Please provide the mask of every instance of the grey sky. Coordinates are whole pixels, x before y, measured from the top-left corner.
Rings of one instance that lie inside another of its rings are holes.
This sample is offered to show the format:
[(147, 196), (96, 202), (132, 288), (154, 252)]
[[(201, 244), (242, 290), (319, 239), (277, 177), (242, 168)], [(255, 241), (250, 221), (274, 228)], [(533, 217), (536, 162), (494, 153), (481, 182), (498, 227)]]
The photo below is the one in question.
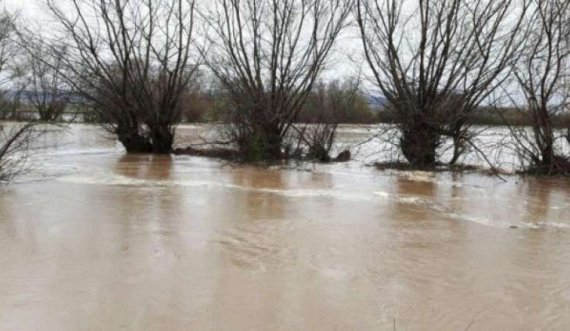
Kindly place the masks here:
[(21, 11), (21, 13), (27, 17), (32, 17), (38, 15), (38, 10), (37, 1), (33, 0), (3, 0), (3, 1), (8, 9), (13, 10), (17, 10)]
[[(338, 41), (338, 53), (331, 58), (331, 62), (327, 69), (323, 74), (323, 78), (328, 80), (338, 78), (344, 76), (351, 76), (357, 74), (362, 63), (360, 44), (355, 37), (355, 33), (345, 33), (342, 38)], [(33, 24), (39, 23), (43, 29), (50, 24), (48, 16), (44, 7), (45, 0), (0, 0), (0, 3), (4, 3), (4, 6), (11, 11), (19, 11), (20, 18)]]

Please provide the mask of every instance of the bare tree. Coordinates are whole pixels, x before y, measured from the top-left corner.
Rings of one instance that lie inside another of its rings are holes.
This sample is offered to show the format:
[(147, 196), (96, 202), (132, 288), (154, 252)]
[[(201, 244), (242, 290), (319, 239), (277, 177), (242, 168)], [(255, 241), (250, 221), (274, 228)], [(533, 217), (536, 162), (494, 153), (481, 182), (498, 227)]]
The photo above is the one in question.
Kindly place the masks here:
[(55, 55), (40, 37), (37, 44), (28, 46), (28, 51), (33, 53), (25, 55), (25, 68), (28, 72), (25, 78), (23, 98), (24, 103), (34, 108), (37, 112), (41, 121), (48, 122), (60, 119), (69, 104), (72, 97), (72, 92), (66, 83), (63, 74), (63, 60), (66, 55), (65, 49), (59, 50)]
[(27, 122), (29, 123), (18, 124), (16, 123), (9, 129), (0, 124), (0, 184), (7, 183), (19, 175), (23, 174), (29, 169), (28, 162), (29, 152), (35, 148), (34, 144), (39, 136), (43, 135), (47, 131), (38, 125), (38, 122)]
[[(371, 115), (367, 102), (363, 96), (360, 89), (360, 80), (356, 78), (352, 78), (344, 81), (345, 82), (333, 81), (328, 83), (320, 82), (315, 84), (309, 96), (307, 103), (303, 109), (301, 119), (308, 120), (306, 123), (296, 123), (294, 126), (297, 140), (299, 141), (298, 145), (302, 145), (306, 146), (306, 158), (323, 162), (329, 162), (334, 160), (331, 154), (335, 145), (338, 126), (345, 121), (350, 120), (352, 116), (362, 116), (362, 113), (367, 113)], [(346, 156), (351, 152), (343, 151), (345, 156), (343, 160), (347, 161)]]
[(514, 72), (520, 92), (511, 97), (514, 104), (520, 104), (516, 96), (521, 96), (524, 101), (519, 109), (530, 117), (531, 131), (526, 128), (511, 128), (516, 146), (516, 150), (529, 171), (541, 174), (570, 174), (570, 161), (560, 148), (560, 144), (565, 144), (566, 140), (562, 132), (557, 133), (554, 121), (560, 115), (569, 111), (570, 91), (568, 84), (570, 76), (570, 2), (563, 0), (532, 0), (533, 8), (532, 32), (525, 44), (525, 51), (523, 57)]
[[(26, 170), (26, 162), (28, 153), (36, 137), (45, 131), (37, 127), (36, 123), (32, 122), (30, 123), (16, 123), (11, 125), (11, 129), (6, 128), (4, 124), (0, 123), (0, 184), (5, 183), (12, 179)], [(17, 74), (13, 61), (18, 52), (16, 45), (12, 40), (16, 32), (15, 16), (5, 11), (0, 11), (0, 77), (1, 75), (0, 85), (12, 87), (12, 80)], [(0, 111), (4, 112), (4, 107), (10, 107), (10, 110), (15, 113), (14, 105), (18, 103), (12, 100), (11, 102), (2, 102)], [(9, 97), (17, 100), (17, 94)]]
[[(0, 85), (2, 88), (0, 91), (0, 119), (14, 119), (19, 116), (16, 112), (19, 105), (19, 93), (15, 93), (13, 86), (7, 86), (14, 78), (13, 62), (12, 61), (16, 54), (16, 49), (11, 40), (16, 30), (15, 20), (15, 16), (8, 12), (4, 9), (0, 9)], [(4, 1), (0, 0), (0, 5), (2, 5)]]
[(235, 143), (243, 156), (248, 159), (277, 159), (282, 157), (285, 140), (325, 64), (337, 38), (347, 23), (351, 1), (344, 0), (214, 0), (204, 14), (209, 48), (203, 50), (207, 65), (220, 81), (230, 102), (228, 119), (230, 139)]
[(528, 7), (527, 1), (507, 0), (475, 0), (471, 1), (455, 0), (357, 0), (356, 13), (366, 59), (371, 69), (374, 83), (388, 100), (389, 106), (395, 114), (399, 132), (399, 147), (404, 156), (413, 167), (432, 167), (442, 161), (438, 151), (446, 137), (451, 137), (456, 147), (451, 162), (455, 163), (468, 145), (472, 145), (472, 134), (466, 127), (468, 116), (477, 110), (507, 77), (510, 66), (515, 59), (526, 30), (524, 24)]
[[(106, 129), (117, 136), (128, 152), (170, 153), (174, 141), (175, 129), (181, 118), (181, 97), (190, 83), (199, 64), (193, 57), (194, 34), (194, 0), (47, 0), (47, 5), (61, 32), (54, 34), (49, 42), (51, 51), (61, 60), (62, 69), (58, 71), (69, 85), (91, 104)], [(54, 70), (56, 65), (47, 63)]]
[[(16, 17), (4, 9), (0, 9), (0, 70), (3, 74), (0, 78), (0, 85), (3, 85), (11, 80), (12, 76), (8, 67), (10, 66), (12, 58), (16, 55), (16, 48), (14, 44), (11, 40), (16, 30)], [(4, 1), (0, 0), (0, 5), (2, 5)]]

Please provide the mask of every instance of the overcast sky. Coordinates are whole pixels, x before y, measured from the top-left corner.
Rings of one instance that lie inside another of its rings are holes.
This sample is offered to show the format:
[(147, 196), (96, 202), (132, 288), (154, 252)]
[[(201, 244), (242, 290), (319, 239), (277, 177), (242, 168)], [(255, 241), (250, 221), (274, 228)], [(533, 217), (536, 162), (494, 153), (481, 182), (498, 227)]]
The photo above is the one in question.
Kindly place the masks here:
[[(325, 72), (323, 76), (330, 79), (342, 76), (349, 76), (354, 75), (362, 64), (355, 65), (354, 60), (361, 58), (360, 49), (360, 43), (355, 40), (353, 36), (346, 36), (338, 42), (341, 54), (337, 54), (336, 59), (331, 59), (333, 63)], [(11, 11), (19, 11), (21, 20), (28, 21), (32, 24), (38, 23), (42, 21), (42, 28), (50, 24), (45, 6), (45, 0), (0, 0), (0, 3), (4, 3), (4, 6)], [(355, 62), (361, 62), (359, 59)]]
[[(358, 34), (355, 30), (350, 30), (337, 40), (337, 53), (330, 58), (329, 64), (321, 77), (327, 80), (341, 79), (362, 73), (364, 77), (370, 78), (370, 70), (365, 63), (361, 43)], [(20, 20), (30, 27), (38, 28), (43, 31), (49, 33), (51, 22), (45, 3), (46, 0), (0, 0), (0, 8), (5, 7), (11, 11), (18, 11)], [(365, 88), (369, 89), (373, 93), (377, 93), (376, 88), (366, 78), (363, 82)], [(203, 3), (209, 3), (209, 0), (203, 0)]]
[(33, 16), (33, 15), (38, 13), (37, 6), (37, 1), (33, 0), (3, 0), (3, 1), (8, 9), (20, 10), (24, 15), (28, 17)]

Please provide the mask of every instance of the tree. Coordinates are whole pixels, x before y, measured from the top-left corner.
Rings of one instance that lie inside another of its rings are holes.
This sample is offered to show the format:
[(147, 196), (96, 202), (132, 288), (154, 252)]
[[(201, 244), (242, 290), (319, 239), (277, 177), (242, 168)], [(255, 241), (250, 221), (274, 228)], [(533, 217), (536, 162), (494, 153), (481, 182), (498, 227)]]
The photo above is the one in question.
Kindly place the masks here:
[[(11, 93), (13, 91), (5, 90), (7, 83), (11, 82), (14, 76), (12, 61), (16, 54), (16, 49), (11, 40), (16, 30), (15, 17), (4, 9), (0, 9), (0, 84), (2, 88), (0, 92), (0, 119), (9, 119), (17, 117), (16, 110), (19, 103), (19, 93)], [(2, 5), (4, 1), (0, 0), (0, 5)]]
[[(527, 29), (524, 25), (528, 3), (514, 0), (476, 0), (472, 1), (454, 0), (357, 0), (356, 13), (366, 60), (372, 72), (373, 81), (386, 98), (396, 117), (400, 138), (397, 144), (410, 164), (416, 167), (433, 167), (441, 161), (438, 152), (446, 137), (451, 137), (456, 145), (455, 154), (463, 152), (466, 144), (472, 144), (470, 132), (465, 128), (468, 117), (479, 108), (508, 76), (508, 71), (517, 54)], [(451, 162), (456, 162), (459, 156), (455, 155)]]
[(236, 144), (241, 154), (247, 159), (278, 159), (282, 157), (285, 140), (317, 79), (325, 66), (337, 38), (347, 23), (351, 1), (342, 0), (215, 0), (204, 15), (206, 25), (209, 48), (202, 50), (207, 65), (219, 80), (229, 99), (228, 132), (231, 140)]
[(522, 113), (528, 114), (532, 128), (530, 132), (525, 128), (511, 128), (518, 153), (522, 160), (530, 168), (526, 170), (542, 174), (570, 174), (570, 161), (564, 156), (557, 143), (566, 144), (564, 134), (556, 132), (554, 119), (569, 110), (570, 92), (568, 85), (570, 74), (570, 2), (563, 0), (533, 0), (532, 32), (526, 41), (524, 55), (514, 71), (519, 92), (512, 96), (513, 103), (518, 104), (517, 96), (521, 96), (524, 101), (520, 107)]
[(22, 124), (14, 124), (11, 129), (6, 128), (0, 123), (0, 184), (6, 183), (25, 172), (28, 169), (27, 164), (29, 153), (38, 137), (46, 132), (44, 128), (40, 127), (37, 122), (30, 122)]
[(63, 74), (63, 60), (66, 55), (65, 49), (58, 51), (56, 57), (40, 38), (39, 42), (35, 45), (28, 46), (28, 51), (33, 53), (26, 55), (25, 64), (25, 68), (29, 71), (25, 78), (23, 98), (25, 102), (36, 110), (41, 121), (46, 122), (55, 121), (61, 117), (69, 104), (73, 95), (65, 81)]
[(371, 121), (373, 115), (369, 108), (368, 102), (362, 94), (360, 88), (360, 79), (352, 78), (342, 81), (333, 81), (328, 83), (320, 82), (315, 84), (301, 113), (301, 122), (294, 125), (298, 141), (307, 147), (306, 158), (323, 162), (332, 161), (331, 152), (335, 146), (336, 135), (339, 124), (344, 123), (354, 123)]
[(198, 63), (193, 56), (194, 37), (193, 33), (195, 4), (192, 0), (47, 0), (48, 8), (63, 33), (53, 35), (49, 43), (51, 50), (61, 62), (62, 68), (59, 72), (69, 86), (75, 90), (92, 105), (102, 122), (103, 127), (116, 136), (129, 152), (171, 153), (176, 126), (181, 119), (181, 100), (198, 67)]
[[(30, 149), (32, 144), (37, 136), (44, 131), (39, 129), (35, 122), (21, 124), (14, 124), (11, 129), (7, 129), (3, 124), (0, 124), (0, 184), (6, 183), (25, 170), (27, 153)], [(12, 78), (15, 76), (13, 63), (14, 57), (18, 54), (18, 50), (13, 42), (13, 38), (16, 32), (16, 22), (14, 16), (6, 11), (0, 11), (0, 76), (4, 77), (0, 80), (0, 85), (4, 86), (11, 82)], [(1, 103), (2, 107), (8, 105), (7, 103)]]
[(328, 82), (319, 82), (315, 84), (308, 98), (307, 102), (299, 115), (299, 122), (304, 123), (314, 123), (335, 121), (339, 123), (354, 124), (370, 124), (378, 121), (377, 115), (374, 113), (368, 97), (361, 90), (361, 83), (359, 78), (353, 78), (351, 77), (343, 80), (335, 80)]

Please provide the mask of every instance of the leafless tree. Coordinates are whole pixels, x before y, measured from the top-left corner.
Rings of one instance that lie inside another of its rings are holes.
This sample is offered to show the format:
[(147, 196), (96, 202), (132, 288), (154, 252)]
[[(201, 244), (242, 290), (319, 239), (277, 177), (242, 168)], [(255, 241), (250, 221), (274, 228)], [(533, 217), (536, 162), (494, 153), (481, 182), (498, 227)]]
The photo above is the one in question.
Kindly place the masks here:
[(4, 125), (0, 124), (0, 184), (4, 184), (12, 180), (17, 176), (22, 174), (29, 169), (28, 159), (30, 151), (34, 150), (37, 146), (34, 145), (38, 138), (46, 132), (45, 128), (40, 126), (38, 122), (30, 122), (26, 123), (14, 123), (10, 129), (6, 128)]
[[(16, 48), (11, 40), (16, 30), (16, 17), (4, 9), (0, 9), (0, 70), (3, 74), (0, 78), (0, 85), (3, 85), (11, 80), (12, 76), (10, 73), (7, 74), (12, 59), (16, 53)], [(0, 7), (4, 1), (0, 0)]]
[(202, 50), (208, 66), (222, 84), (229, 101), (229, 136), (246, 159), (277, 159), (282, 157), (285, 140), (317, 79), (325, 66), (337, 38), (347, 23), (351, 1), (342, 0), (214, 0), (204, 13), (209, 47)]
[[(16, 110), (18, 103), (18, 94), (10, 92), (10, 87), (6, 88), (7, 84), (11, 81), (14, 76), (13, 71), (12, 60), (15, 56), (16, 50), (11, 40), (16, 29), (15, 22), (15, 16), (8, 12), (4, 9), (0, 9), (0, 73), (2, 74), (0, 77), (0, 85), (2, 88), (0, 91), (0, 119), (10, 119), (16, 117)], [(4, 2), (0, 0), (0, 7)]]
[(92, 105), (107, 130), (115, 134), (129, 152), (170, 153), (174, 141), (175, 129), (181, 118), (181, 97), (191, 81), (199, 65), (194, 56), (194, 17), (195, 5), (193, 0), (46, 0), (49, 9), (59, 28), (49, 42), (51, 51), (61, 60), (62, 68), (59, 72), (69, 86), (75, 90)]
[[(519, 93), (511, 94), (513, 103), (520, 105), (521, 112), (529, 115), (532, 131), (525, 128), (511, 128), (518, 153), (528, 170), (542, 174), (570, 174), (570, 161), (567, 156), (563, 155), (560, 144), (566, 144), (567, 140), (562, 132), (556, 130), (554, 121), (558, 115), (569, 112), (570, 90), (568, 84), (570, 80), (570, 2), (563, 0), (532, 0), (533, 16), (531, 34), (525, 44), (525, 51), (523, 57), (514, 71)], [(517, 98), (521, 96), (524, 101), (522, 105)]]
[[(10, 125), (11, 129), (6, 128), (4, 124), (0, 123), (0, 184), (5, 183), (24, 171), (29, 150), (36, 137), (45, 130), (37, 127), (37, 123), (17, 123)], [(16, 45), (13, 41), (16, 30), (16, 23), (14, 15), (5, 11), (0, 11), (0, 78), (0, 86), (4, 86), (12, 84), (11, 80), (17, 75), (13, 61), (18, 52)], [(15, 102), (0, 103), (0, 107), (4, 107), (8, 106), (12, 108)]]
[(25, 77), (23, 98), (24, 103), (36, 110), (41, 121), (48, 122), (60, 119), (70, 102), (72, 96), (72, 92), (66, 83), (62, 74), (63, 70), (63, 60), (66, 55), (65, 49), (60, 50), (54, 55), (50, 48), (44, 44), (43, 40), (39, 38), (37, 44), (28, 46), (28, 52), (34, 52), (25, 56), (24, 67), (28, 72)]
[(296, 123), (294, 126), (296, 139), (299, 141), (298, 146), (306, 146), (306, 158), (312, 160), (317, 160), (323, 162), (328, 162), (334, 160), (331, 153), (335, 145), (338, 126), (347, 118), (349, 114), (361, 111), (368, 112), (370, 111), (360, 89), (360, 80), (356, 78), (352, 78), (344, 81), (345, 82), (333, 81), (328, 83), (322, 82), (315, 84), (309, 96), (307, 103), (303, 109), (303, 114), (305, 118), (310, 118), (309, 123)]
[(371, 69), (374, 83), (386, 98), (397, 117), (399, 136), (399, 147), (404, 156), (413, 167), (432, 167), (442, 161), (438, 151), (446, 137), (451, 137), (456, 145), (452, 162), (456, 162), (459, 156), (472, 142), (472, 135), (465, 127), (469, 115), (476, 111), (508, 76), (508, 71), (517, 54), (527, 28), (524, 24), (528, 7), (526, 0), (403, 0), (357, 0), (356, 14), (366, 59)]

